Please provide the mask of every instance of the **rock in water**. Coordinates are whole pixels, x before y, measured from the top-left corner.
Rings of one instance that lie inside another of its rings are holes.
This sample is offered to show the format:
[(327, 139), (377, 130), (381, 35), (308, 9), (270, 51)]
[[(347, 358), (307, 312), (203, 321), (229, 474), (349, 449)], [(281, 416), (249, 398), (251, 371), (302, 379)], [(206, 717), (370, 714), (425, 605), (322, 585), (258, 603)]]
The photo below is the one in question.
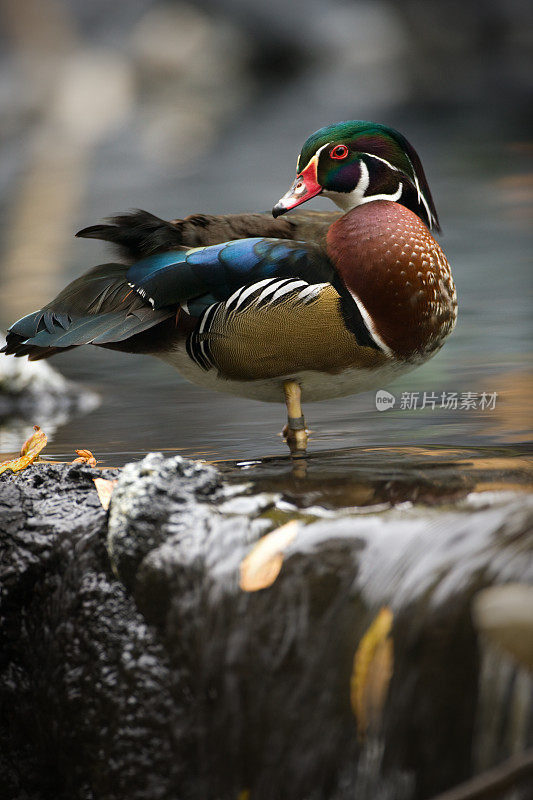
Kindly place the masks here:
[[(10, 797), (63, 800), (177, 798), (234, 800), (248, 792), (253, 800), (344, 800), (356, 796), (360, 800), (414, 800), (431, 796), (471, 775), (481, 673), (478, 637), (471, 620), (471, 600), (481, 588), (512, 580), (532, 584), (531, 510), (524, 494), (429, 507), (404, 504), (372, 513), (304, 514), (289, 537), (271, 537), (263, 552), (276, 561), (269, 586), (248, 592), (240, 569), (259, 539), (278, 525), (285, 503), (277, 492), (258, 492), (252, 483), (232, 486), (216, 468), (152, 453), (121, 471), (107, 515), (100, 505), (92, 478), (118, 475), (81, 466), (37, 465), (19, 476), (0, 476), (1, 505), (4, 660), (1, 691), (5, 709), (2, 756)], [(382, 640), (375, 622), (382, 607), (387, 609), (387, 634)], [(496, 757), (505, 757), (507, 744), (494, 740)], [(525, 727), (519, 745), (531, 744), (531, 731)], [(531, 690), (522, 715), (531, 714)]]
[[(36, 421), (50, 435), (74, 413), (87, 413), (98, 406), (99, 398), (95, 393), (66, 379), (56, 370), (44, 361), (31, 362), (26, 359), (0, 355), (0, 453), (18, 449), (21, 443), (30, 435), (32, 426)], [(0, 333), (0, 349), (5, 343), (5, 339)]]
[(19, 476), (3, 475), (0, 485), (1, 600), (2, 638), (2, 742), (0, 766), (3, 798), (55, 798), (59, 800), (128, 798), (148, 800), (178, 796), (179, 777), (185, 762), (179, 742), (180, 723), (172, 696), (172, 677), (166, 652), (122, 585), (113, 578), (105, 549), (106, 517), (94, 487), (93, 477), (115, 477), (116, 472), (77, 466), (37, 464)]

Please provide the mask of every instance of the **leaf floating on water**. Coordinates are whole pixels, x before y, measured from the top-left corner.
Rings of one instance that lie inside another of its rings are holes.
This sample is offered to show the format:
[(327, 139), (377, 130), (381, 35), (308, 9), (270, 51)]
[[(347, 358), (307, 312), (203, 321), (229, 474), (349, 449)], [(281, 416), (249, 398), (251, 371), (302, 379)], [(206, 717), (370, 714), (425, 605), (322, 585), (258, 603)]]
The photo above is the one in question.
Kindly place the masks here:
[(382, 717), (382, 712), (393, 670), (393, 642), (390, 635), (393, 619), (392, 611), (387, 607), (382, 608), (362, 638), (355, 653), (350, 684), (350, 694), (351, 706), (357, 720), (358, 735), (360, 740), (364, 739), (368, 729), (377, 729)]
[(79, 457), (73, 460), (72, 464), (81, 463), (87, 464), (87, 465), (92, 467), (96, 467), (97, 463), (96, 459), (90, 450), (82, 449), (77, 449), (76, 452)]
[(21, 449), (21, 458), (9, 460), (0, 464), (0, 474), (7, 470), (17, 472), (24, 469), (36, 460), (39, 454), (45, 446), (47, 442), (47, 435), (41, 430), (39, 426), (34, 426), (34, 433), (24, 444)]
[(280, 573), (284, 557), (284, 550), (295, 540), (299, 526), (299, 521), (293, 520), (272, 531), (260, 539), (242, 561), (240, 565), (240, 588), (244, 591), (251, 592), (266, 588), (272, 585)]
[(106, 511), (109, 507), (110, 501), (114, 488), (117, 483), (117, 479), (109, 480), (102, 478), (94, 478), (93, 480), (102, 506)]

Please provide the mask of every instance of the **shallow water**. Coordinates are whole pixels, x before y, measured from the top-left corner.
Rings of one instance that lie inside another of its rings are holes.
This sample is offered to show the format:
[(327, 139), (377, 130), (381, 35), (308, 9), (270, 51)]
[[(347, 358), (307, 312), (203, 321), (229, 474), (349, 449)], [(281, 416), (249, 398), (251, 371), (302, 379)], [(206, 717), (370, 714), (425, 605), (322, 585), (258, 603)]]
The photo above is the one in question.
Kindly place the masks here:
[(288, 514), (298, 511), (313, 516), (379, 512), (399, 503), (425, 506), (450, 505), (475, 493), (480, 493), (480, 502), (489, 502), (493, 496), (531, 491), (533, 481), (532, 464), (533, 448), (526, 445), (508, 445), (497, 447), (369, 447), (348, 448), (311, 454), (306, 458), (291, 459), (287, 457), (263, 459), (256, 461), (218, 462), (218, 466), (228, 479), (241, 482), (243, 478), (252, 483), (254, 492), (260, 491), (281, 492), (282, 505), (278, 507)]
[[(499, 97), (491, 104), (481, 94), (468, 102), (417, 105), (401, 94), (399, 81), (406, 80), (406, 64), (386, 66), (401, 103), (392, 94), (353, 83), (353, 74), (322, 62), (282, 81), (263, 81), (219, 129), (212, 145), (199, 156), (166, 164), (141, 147), (139, 113), (131, 123), (102, 138), (68, 176), (79, 181), (68, 215), (52, 205), (64, 176), (51, 170), (49, 189), (29, 219), (17, 205), (16, 193), (39, 171), (23, 148), (13, 146), (12, 158), (4, 161), (4, 179), (15, 174), (13, 211), (3, 222), (10, 236), (14, 226), (20, 243), (31, 247), (9, 262), (12, 271), (3, 278), (0, 306), (0, 325), (5, 327), (56, 293), (68, 280), (109, 255), (101, 243), (69, 239), (76, 228), (91, 224), (110, 213), (140, 206), (169, 219), (198, 211), (221, 213), (270, 209), (291, 183), (298, 149), (308, 133), (333, 120), (351, 118), (379, 119), (402, 130), (417, 148), (425, 168), (444, 230), (440, 241), (452, 266), (459, 297), (459, 316), (456, 329), (440, 353), (422, 368), (400, 379), (389, 388), (398, 397), (393, 411), (377, 412), (373, 393), (321, 403), (303, 405), (311, 435), (310, 452), (373, 445), (489, 445), (521, 442), (531, 437), (531, 270), (533, 185), (530, 178), (533, 151), (522, 107)], [(277, 435), (285, 421), (284, 407), (238, 399), (191, 386), (169, 367), (147, 356), (133, 356), (86, 347), (50, 361), (67, 376), (99, 392), (102, 403), (92, 413), (72, 419), (52, 434), (47, 454), (67, 459), (76, 448), (90, 448), (105, 464), (121, 464), (152, 450), (170, 449), (193, 457), (246, 459), (285, 454), (285, 445)], [(442, 393), (498, 394), (494, 410), (440, 408)], [(435, 408), (399, 409), (404, 392), (437, 398)], [(47, 229), (36, 226), (40, 212), (47, 215)], [(316, 208), (330, 208), (329, 200), (311, 202)], [(325, 91), (330, 77), (336, 90)]]

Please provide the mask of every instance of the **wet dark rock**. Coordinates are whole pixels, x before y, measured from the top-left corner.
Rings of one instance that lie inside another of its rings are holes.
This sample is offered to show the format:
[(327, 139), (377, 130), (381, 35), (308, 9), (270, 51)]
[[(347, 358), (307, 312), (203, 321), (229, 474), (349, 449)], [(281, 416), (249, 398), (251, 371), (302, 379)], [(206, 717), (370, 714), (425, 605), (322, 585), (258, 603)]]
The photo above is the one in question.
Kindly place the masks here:
[[(82, 467), (39, 465), (18, 476), (0, 477), (0, 521), (5, 557), (3, 701), (6, 707), (3, 756), (11, 798), (187, 798), (233, 800), (248, 789), (253, 800), (348, 800), (422, 800), (456, 783), (488, 765), (533, 742), (532, 680), (511, 661), (500, 667), (472, 624), (471, 602), (481, 588), (508, 582), (533, 583), (532, 503), (519, 492), (463, 495), (459, 502), (427, 505), (395, 504), (383, 487), (387, 474), (379, 473), (383, 506), (335, 511), (316, 505), (285, 550), (281, 572), (271, 587), (252, 593), (240, 589), (240, 564), (255, 542), (288, 507), (279, 492), (258, 489), (262, 479), (238, 470), (230, 483), (216, 468), (154, 453), (122, 470), (107, 514), (100, 507), (91, 479), (102, 472)], [(350, 706), (350, 682), (356, 648), (383, 605), (393, 610), (394, 669), (384, 713), (363, 738)], [(518, 732), (508, 708), (521, 708), (522, 726)], [(489, 692), (496, 674), (500, 675), (498, 704)], [(293, 497), (305, 494), (305, 478), (294, 484)], [(480, 726), (488, 711), (496, 721), (490, 729)]]
[(122, 470), (120, 483), (114, 491), (109, 523), (108, 550), (114, 569), (128, 588), (132, 588), (137, 568), (145, 555), (172, 536), (186, 529), (194, 533), (210, 514), (210, 510), (206, 503), (210, 498), (215, 501), (221, 496), (221, 480), (216, 470), (179, 457), (165, 459), (161, 454), (151, 453), (140, 463), (128, 464)]
[(69, 799), (80, 798), (175, 798), (178, 775), (183, 764), (176, 756), (181, 746), (173, 728), (175, 717), (167, 655), (154, 634), (146, 624), (122, 585), (112, 577), (105, 548), (106, 512), (101, 508), (92, 477), (114, 477), (116, 472), (95, 470), (88, 467), (39, 464), (16, 476), (6, 473), (0, 477), (1, 607), (2, 644), (1, 651), (2, 744), (0, 762), (3, 798)]
[[(31, 435), (33, 424), (39, 424), (50, 435), (75, 413), (87, 413), (99, 405), (99, 397), (87, 388), (66, 379), (45, 361), (31, 362), (26, 359), (0, 355), (0, 452), (20, 449), (20, 443)], [(0, 332), (0, 349), (5, 343), (5, 339)]]

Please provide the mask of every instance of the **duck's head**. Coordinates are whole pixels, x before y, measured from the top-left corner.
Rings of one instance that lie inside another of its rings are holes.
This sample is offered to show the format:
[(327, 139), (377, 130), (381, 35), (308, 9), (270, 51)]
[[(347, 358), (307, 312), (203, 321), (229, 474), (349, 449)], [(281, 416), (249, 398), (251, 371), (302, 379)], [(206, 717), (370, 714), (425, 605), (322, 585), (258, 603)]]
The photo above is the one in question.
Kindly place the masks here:
[(437, 214), (421, 162), (416, 152), (404, 136), (394, 129), (376, 123), (363, 121), (347, 121), (330, 125), (319, 130), (310, 136), (305, 143), (298, 158), (296, 179), (288, 191), (275, 206), (272, 213), (276, 217), (320, 194), (329, 197), (345, 212), (359, 205), (381, 199), (398, 202), (410, 209), (420, 217), (430, 229), (440, 230)]

